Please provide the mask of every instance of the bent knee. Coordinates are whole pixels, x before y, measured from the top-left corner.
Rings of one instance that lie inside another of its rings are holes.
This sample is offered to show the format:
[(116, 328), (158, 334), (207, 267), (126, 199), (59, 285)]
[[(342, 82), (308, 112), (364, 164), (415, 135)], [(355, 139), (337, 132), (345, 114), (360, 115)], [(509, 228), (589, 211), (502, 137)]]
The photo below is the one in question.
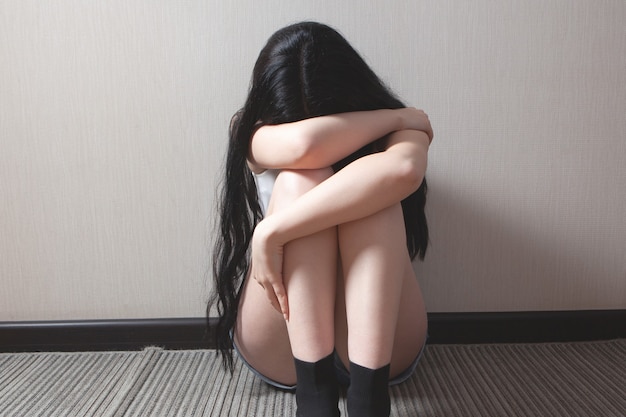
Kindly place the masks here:
[(404, 219), (401, 204), (397, 203), (370, 215), (350, 222), (338, 225), (339, 242), (342, 247), (341, 253), (348, 253), (348, 248), (358, 251), (362, 250), (364, 246), (374, 245), (388, 249), (395, 248), (390, 251), (399, 255), (404, 253), (404, 248), (406, 248), (406, 235)]
[(278, 175), (272, 192), (282, 198), (286, 198), (291, 199), (296, 198), (313, 188), (334, 174), (331, 167), (327, 168), (300, 170), (282, 170)]
[(342, 229), (350, 230), (355, 229), (365, 229), (367, 234), (371, 234), (373, 230), (378, 230), (382, 232), (388, 231), (390, 233), (393, 231), (404, 231), (405, 226), (402, 206), (401, 203), (395, 203), (388, 207), (382, 209), (365, 217), (357, 219), (348, 223), (340, 225)]

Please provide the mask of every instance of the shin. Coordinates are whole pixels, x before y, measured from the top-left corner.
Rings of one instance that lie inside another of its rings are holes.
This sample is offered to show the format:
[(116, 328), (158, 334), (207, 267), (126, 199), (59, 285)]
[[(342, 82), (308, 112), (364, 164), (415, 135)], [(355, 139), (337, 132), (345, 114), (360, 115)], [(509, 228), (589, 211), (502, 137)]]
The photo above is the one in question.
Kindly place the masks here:
[(408, 263), (404, 225), (400, 205), (395, 205), (366, 218), (339, 226), (339, 241), (345, 286), (345, 300), (348, 334), (348, 354), (350, 362), (350, 386), (348, 390), (348, 409), (351, 415), (366, 416), (389, 416), (390, 402), (388, 387), (388, 381), (403, 285)]

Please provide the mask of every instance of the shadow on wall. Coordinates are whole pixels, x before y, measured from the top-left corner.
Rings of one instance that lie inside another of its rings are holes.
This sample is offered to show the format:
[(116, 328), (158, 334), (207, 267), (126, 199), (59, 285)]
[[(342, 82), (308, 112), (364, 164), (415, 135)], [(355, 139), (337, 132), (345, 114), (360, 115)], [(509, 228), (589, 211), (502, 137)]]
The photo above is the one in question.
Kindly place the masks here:
[[(425, 262), (416, 261), (415, 266), (430, 312), (510, 311), (572, 310), (626, 308), (626, 262), (616, 252), (602, 227), (584, 225), (585, 219), (569, 218), (565, 221), (544, 211), (544, 206), (533, 207), (527, 203), (523, 209), (504, 201), (490, 201), (471, 196), (466, 191), (429, 180), (429, 199), (427, 207), (431, 238), (431, 243)], [(594, 231), (592, 236), (588, 236), (590, 227)], [(604, 224), (605, 229), (616, 225)]]

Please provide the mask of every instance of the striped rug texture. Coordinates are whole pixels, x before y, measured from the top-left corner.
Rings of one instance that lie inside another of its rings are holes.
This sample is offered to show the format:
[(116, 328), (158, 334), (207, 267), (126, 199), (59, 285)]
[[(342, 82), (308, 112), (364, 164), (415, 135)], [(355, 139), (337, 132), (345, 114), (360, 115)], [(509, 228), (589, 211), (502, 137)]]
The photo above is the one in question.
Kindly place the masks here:
[[(291, 416), (295, 415), (295, 399), (293, 394), (275, 390), (258, 379), (239, 360), (233, 375), (223, 371), (216, 353), (210, 350), (176, 351), (147, 348), (140, 352), (28, 353), (0, 354), (0, 416), (47, 416)], [(429, 345), (416, 372), (407, 382), (392, 388), (392, 416), (551, 416), (626, 417), (626, 339), (599, 342), (544, 344), (455, 345)], [(340, 406), (343, 416), (347, 415), (343, 398)]]

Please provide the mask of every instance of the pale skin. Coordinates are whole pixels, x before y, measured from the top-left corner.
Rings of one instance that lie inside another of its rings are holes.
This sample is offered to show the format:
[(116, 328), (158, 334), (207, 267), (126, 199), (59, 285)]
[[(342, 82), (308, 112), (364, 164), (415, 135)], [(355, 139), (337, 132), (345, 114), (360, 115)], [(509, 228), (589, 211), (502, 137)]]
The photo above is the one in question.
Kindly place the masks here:
[[(313, 363), (336, 349), (345, 365), (348, 360), (373, 369), (391, 363), (390, 374), (392, 378), (410, 365), (423, 345), (426, 335), (426, 314), (422, 297), (407, 250), (400, 201), (415, 191), (423, 180), (432, 133), (427, 115), (422, 110), (404, 109), (347, 113), (310, 119), (287, 124), (260, 127), (251, 140), (249, 165), (256, 174), (271, 168), (282, 169), (276, 181), (266, 217), (256, 228), (253, 236), (251, 269), (243, 289), (234, 340), (244, 357), (260, 372), (275, 381), (290, 385), (296, 382), (293, 357)], [(329, 166), (365, 145), (388, 134), (384, 151), (360, 158), (334, 174)]]

